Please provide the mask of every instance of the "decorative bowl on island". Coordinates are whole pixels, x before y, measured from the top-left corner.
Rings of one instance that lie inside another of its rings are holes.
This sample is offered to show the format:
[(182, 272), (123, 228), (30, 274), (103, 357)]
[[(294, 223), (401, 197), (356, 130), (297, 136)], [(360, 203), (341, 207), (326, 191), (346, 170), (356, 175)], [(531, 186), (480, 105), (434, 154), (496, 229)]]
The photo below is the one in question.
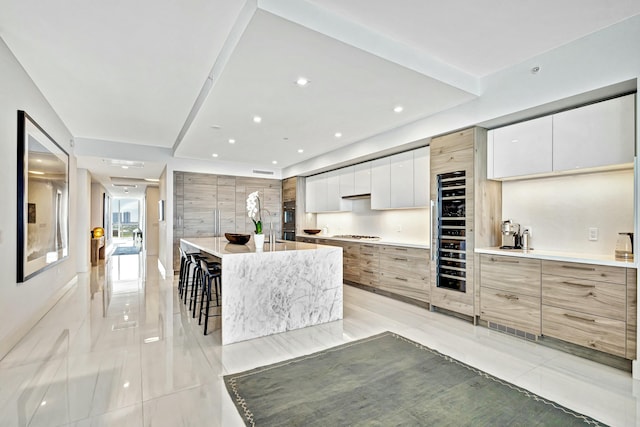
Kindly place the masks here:
[(306, 234), (310, 234), (313, 235), (317, 234), (321, 232), (321, 229), (305, 229), (303, 230)]
[(251, 236), (248, 234), (229, 233), (225, 233), (225, 237), (230, 243), (234, 244), (243, 245), (247, 243), (250, 239)]

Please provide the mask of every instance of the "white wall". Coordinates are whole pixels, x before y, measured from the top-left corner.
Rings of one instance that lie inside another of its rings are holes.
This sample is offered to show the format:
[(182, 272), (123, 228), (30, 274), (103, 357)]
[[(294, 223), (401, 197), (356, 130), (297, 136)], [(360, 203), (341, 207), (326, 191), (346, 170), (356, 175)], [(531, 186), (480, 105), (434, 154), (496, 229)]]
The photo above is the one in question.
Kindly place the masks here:
[(316, 221), (317, 228), (328, 227), (328, 235), (352, 234), (377, 236), (386, 241), (397, 243), (407, 243), (429, 245), (430, 211), (426, 209), (380, 210), (370, 210), (370, 199), (352, 200), (352, 211), (336, 213), (318, 213)]
[(145, 235), (146, 249), (146, 255), (149, 256), (153, 255), (158, 256), (159, 232), (159, 211), (158, 207), (160, 198), (160, 191), (158, 187), (146, 187), (145, 208), (146, 215), (144, 235)]
[(91, 242), (90, 237), (92, 208), (91, 210), (91, 176), (88, 170), (84, 169), (77, 169), (77, 194), (78, 206), (77, 229), (77, 272), (86, 272), (90, 271), (90, 256)]
[[(543, 178), (520, 181), (502, 182), (502, 219), (511, 219), (522, 226), (527, 225), (532, 227), (533, 234), (530, 245), (535, 249), (606, 255), (613, 256), (618, 232), (634, 232), (634, 174), (632, 170)], [(599, 237), (597, 241), (588, 241), (588, 233), (590, 227), (599, 228)]]
[[(70, 282), (75, 278), (77, 265), (76, 258), (77, 250), (77, 191), (76, 162), (71, 145), (72, 135), (7, 47), (0, 38), (0, 131), (0, 179), (3, 184), (3, 199), (7, 208), (2, 210), (0, 218), (0, 268), (4, 278), (0, 287), (0, 359), (4, 356), (17, 342), (57, 300)], [(16, 265), (17, 261), (16, 246), (17, 235), (16, 231), (17, 215), (15, 208), (17, 201), (16, 189), (17, 185), (17, 110), (24, 110), (66, 151), (70, 154), (69, 175), (70, 194), (69, 207), (70, 214), (69, 257), (57, 265), (21, 284), (16, 283)]]

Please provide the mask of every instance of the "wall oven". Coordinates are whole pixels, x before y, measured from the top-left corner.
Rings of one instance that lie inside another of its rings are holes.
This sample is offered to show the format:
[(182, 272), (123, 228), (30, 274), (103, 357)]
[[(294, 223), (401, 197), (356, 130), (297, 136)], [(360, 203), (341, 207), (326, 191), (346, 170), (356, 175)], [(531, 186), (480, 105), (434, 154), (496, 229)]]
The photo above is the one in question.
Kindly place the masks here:
[(283, 228), (282, 226), (283, 233), (282, 240), (295, 241), (296, 232), (295, 217), (295, 209), (296, 201), (285, 201), (283, 204)]

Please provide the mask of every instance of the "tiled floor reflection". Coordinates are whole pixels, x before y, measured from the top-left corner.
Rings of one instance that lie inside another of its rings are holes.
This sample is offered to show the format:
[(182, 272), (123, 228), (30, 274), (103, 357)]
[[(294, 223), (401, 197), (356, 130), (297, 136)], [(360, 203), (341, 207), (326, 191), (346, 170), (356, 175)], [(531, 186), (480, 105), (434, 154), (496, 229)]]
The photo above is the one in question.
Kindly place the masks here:
[[(80, 275), (77, 284), (0, 363), (0, 426), (234, 426), (243, 424), (223, 386), (222, 375), (295, 357), (388, 330), (396, 332), (613, 426), (638, 426), (638, 384), (628, 373), (482, 328), (460, 320), (345, 286), (345, 320), (221, 347), (219, 327), (206, 336), (177, 299), (175, 284), (158, 276), (156, 258), (133, 255), (111, 257), (109, 264), (93, 268), (90, 274)], [(425, 425), (438, 425), (432, 420), (425, 420)]]

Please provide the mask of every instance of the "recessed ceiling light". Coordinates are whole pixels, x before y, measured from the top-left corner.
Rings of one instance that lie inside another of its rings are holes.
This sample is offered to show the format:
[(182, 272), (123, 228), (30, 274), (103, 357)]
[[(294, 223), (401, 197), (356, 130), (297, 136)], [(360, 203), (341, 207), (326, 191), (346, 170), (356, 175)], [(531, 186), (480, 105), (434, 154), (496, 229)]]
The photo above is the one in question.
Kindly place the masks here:
[(341, 138), (342, 137), (342, 133), (341, 132), (337, 132), (333, 135), (337, 138)]
[(403, 111), (403, 107), (399, 105), (395, 107), (394, 107), (393, 111), (397, 113), (399, 113)]
[(302, 153), (305, 151), (302, 149), (298, 149), (297, 151), (298, 153)]
[(235, 144), (236, 140), (234, 139), (230, 139), (227, 141), (231, 144)]
[(213, 153), (212, 156), (213, 157), (215, 158), (219, 156), (218, 155), (217, 153)]
[(253, 118), (253, 122), (256, 123), (261, 123), (262, 119), (260, 116), (254, 116)]
[(121, 168), (124, 169), (128, 169), (129, 167), (130, 166), (122, 165)]
[(274, 165), (278, 163), (275, 159), (273, 162), (272, 160), (272, 164), (274, 164)]
[(211, 125), (210, 128), (217, 130), (221, 129), (221, 126), (219, 125)]
[(309, 84), (310, 82), (307, 78), (301, 77), (300, 77), (296, 80), (296, 84), (299, 86), (303, 87)]

